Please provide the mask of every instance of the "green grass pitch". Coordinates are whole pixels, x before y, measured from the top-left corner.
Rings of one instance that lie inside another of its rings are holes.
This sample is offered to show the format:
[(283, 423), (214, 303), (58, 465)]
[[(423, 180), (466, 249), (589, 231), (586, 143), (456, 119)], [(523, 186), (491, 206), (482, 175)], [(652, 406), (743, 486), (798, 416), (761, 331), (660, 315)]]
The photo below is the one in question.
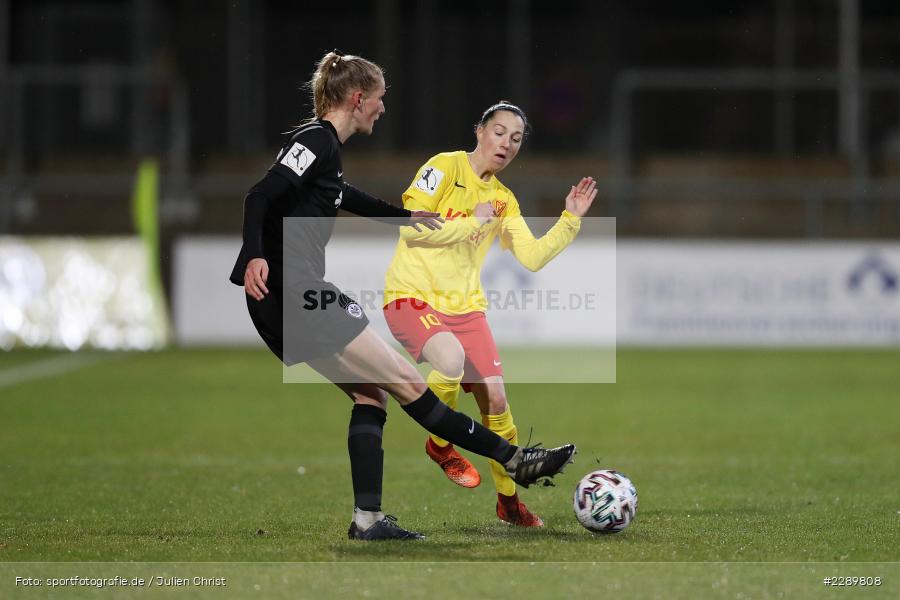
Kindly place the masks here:
[[(866, 589), (866, 597), (897, 597), (900, 578), (900, 351), (618, 350), (616, 385), (509, 385), (508, 392), (523, 443), (533, 426), (533, 442), (579, 444), (577, 459), (552, 487), (523, 490), (520, 495), (548, 524), (540, 531), (504, 527), (494, 516), (494, 494), (485, 460), (474, 458), (485, 480), (475, 491), (452, 486), (422, 452), (426, 434), (393, 403), (385, 433), (384, 508), (407, 526), (429, 534), (426, 543), (363, 544), (345, 539), (353, 504), (345, 439), (350, 403), (331, 385), (282, 385), (280, 363), (266, 352), (251, 350), (175, 350), (146, 354), (101, 354), (74, 371), (0, 386), (0, 598), (29, 592), (14, 577), (114, 573), (230, 577), (228, 589), (193, 587), (198, 596), (321, 597), (366, 592), (369, 597), (437, 597), (427, 590), (439, 589), (452, 599), (502, 588), (511, 597), (570, 597), (591, 592), (656, 597), (825, 597), (824, 576), (882, 576), (883, 585)], [(622, 534), (593, 537), (573, 517), (570, 498), (578, 477), (597, 467), (618, 469), (632, 478), (641, 500), (635, 522)], [(39, 352), (0, 353), (0, 377), (53, 358), (58, 355)], [(71, 588), (68, 593), (111, 598), (109, 589)], [(463, 395), (459, 408), (475, 415), (475, 400)]]

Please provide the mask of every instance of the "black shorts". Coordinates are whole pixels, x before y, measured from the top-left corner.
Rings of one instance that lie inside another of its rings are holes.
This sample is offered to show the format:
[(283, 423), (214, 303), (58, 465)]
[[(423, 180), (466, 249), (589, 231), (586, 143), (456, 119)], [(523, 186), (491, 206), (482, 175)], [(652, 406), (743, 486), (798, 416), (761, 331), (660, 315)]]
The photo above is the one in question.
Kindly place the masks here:
[(269, 286), (269, 293), (260, 302), (245, 294), (248, 308), (253, 324), (268, 347), (287, 366), (319, 358), (330, 356), (342, 350), (365, 329), (369, 322), (362, 307), (329, 282), (319, 281), (303, 285), (293, 285), (288, 289)]

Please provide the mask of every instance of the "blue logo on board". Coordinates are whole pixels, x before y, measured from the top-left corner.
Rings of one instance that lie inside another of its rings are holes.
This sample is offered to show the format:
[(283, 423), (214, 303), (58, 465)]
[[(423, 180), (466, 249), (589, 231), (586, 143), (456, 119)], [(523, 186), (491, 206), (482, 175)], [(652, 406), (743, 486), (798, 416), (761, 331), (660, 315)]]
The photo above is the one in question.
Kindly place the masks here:
[(872, 253), (863, 260), (857, 267), (852, 270), (847, 279), (847, 287), (851, 293), (860, 293), (866, 290), (871, 290), (873, 285), (882, 295), (892, 295), (898, 291), (898, 273), (889, 263), (876, 253)]

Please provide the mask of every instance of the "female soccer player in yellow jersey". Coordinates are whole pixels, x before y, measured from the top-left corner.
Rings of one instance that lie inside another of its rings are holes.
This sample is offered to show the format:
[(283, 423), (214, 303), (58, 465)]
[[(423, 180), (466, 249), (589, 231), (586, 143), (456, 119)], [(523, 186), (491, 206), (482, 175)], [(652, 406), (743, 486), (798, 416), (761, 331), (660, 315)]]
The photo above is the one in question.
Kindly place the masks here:
[[(457, 403), (460, 386), (474, 394), (485, 426), (515, 445), (518, 437), (506, 397), (502, 366), (485, 314), (487, 303), (479, 281), (482, 264), (495, 236), (528, 270), (539, 270), (574, 240), (582, 219), (596, 196), (596, 182), (587, 176), (569, 190), (560, 220), (542, 237), (536, 240), (523, 218), (515, 195), (494, 176), (515, 160), (528, 130), (527, 118), (520, 108), (503, 100), (487, 109), (476, 126), (477, 147), (471, 152), (460, 151), (441, 153), (429, 159), (403, 195), (405, 209), (439, 212), (446, 221), (441, 229), (424, 231), (402, 228), (396, 251), (386, 276), (384, 315), (393, 334), (417, 362), (429, 362), (432, 369), (426, 380), (436, 395), (453, 409)], [(515, 484), (501, 465), (491, 460), (491, 472), (498, 493), (497, 516), (505, 522), (528, 527), (540, 527), (544, 523), (518, 499)], [(477, 470), (446, 441), (432, 434), (426, 442), (426, 453), (440, 465), (450, 480), (464, 487), (475, 487), (481, 482)]]

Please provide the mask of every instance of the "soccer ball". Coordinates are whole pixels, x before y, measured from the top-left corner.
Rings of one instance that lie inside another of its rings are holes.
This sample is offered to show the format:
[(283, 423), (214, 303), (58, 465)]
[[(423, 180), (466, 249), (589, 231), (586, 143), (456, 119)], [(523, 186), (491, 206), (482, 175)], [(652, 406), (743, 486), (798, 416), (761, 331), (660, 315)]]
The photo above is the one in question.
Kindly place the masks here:
[(636, 514), (638, 503), (637, 491), (631, 481), (624, 475), (614, 470), (598, 470), (588, 474), (581, 479), (575, 489), (573, 502), (576, 518), (587, 529), (596, 533), (614, 533), (624, 530), (630, 523)]

